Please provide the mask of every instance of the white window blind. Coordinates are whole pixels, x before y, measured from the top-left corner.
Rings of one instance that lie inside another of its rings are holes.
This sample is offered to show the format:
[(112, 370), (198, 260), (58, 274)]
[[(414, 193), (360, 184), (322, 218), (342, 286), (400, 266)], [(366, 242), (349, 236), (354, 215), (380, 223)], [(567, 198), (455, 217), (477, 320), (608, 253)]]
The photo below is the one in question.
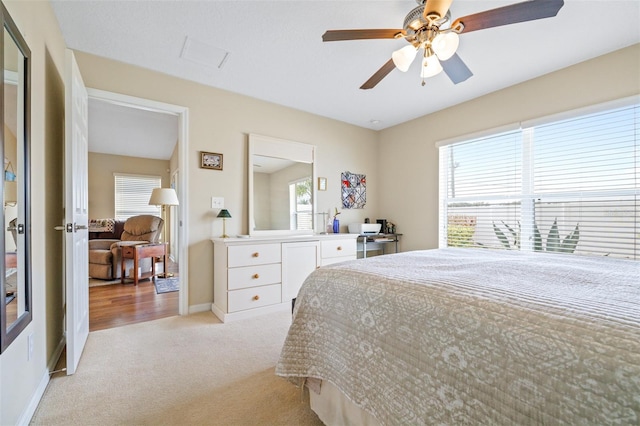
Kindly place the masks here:
[(636, 104), (542, 124), (516, 131), (504, 133), (440, 147), (440, 247), (455, 246), (501, 248), (601, 255), (640, 259), (640, 105)]
[(160, 216), (160, 206), (150, 205), (148, 204), (153, 189), (161, 187), (161, 178), (158, 176), (153, 176), (122, 174), (114, 174), (115, 184), (115, 218), (123, 220), (136, 215), (148, 214)]

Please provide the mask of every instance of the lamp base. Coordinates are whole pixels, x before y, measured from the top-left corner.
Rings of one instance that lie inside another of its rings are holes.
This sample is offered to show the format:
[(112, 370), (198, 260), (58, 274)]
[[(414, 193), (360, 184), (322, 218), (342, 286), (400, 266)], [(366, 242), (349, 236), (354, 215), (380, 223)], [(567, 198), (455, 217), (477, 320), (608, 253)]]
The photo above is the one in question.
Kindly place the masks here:
[(163, 273), (157, 274), (157, 277), (162, 278), (170, 278), (174, 276), (174, 274), (169, 272), (165, 272), (167, 273)]
[(224, 234), (219, 238), (229, 238), (229, 235)]

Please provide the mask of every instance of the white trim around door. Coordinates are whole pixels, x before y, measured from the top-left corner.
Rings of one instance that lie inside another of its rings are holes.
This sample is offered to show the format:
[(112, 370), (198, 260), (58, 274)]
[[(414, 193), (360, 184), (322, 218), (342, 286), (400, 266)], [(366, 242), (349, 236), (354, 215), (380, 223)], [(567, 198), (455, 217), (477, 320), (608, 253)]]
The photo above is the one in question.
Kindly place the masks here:
[(88, 97), (129, 107), (151, 111), (176, 114), (178, 118), (178, 157), (178, 170), (180, 170), (180, 178), (178, 182), (179, 205), (178, 207), (180, 228), (178, 232), (180, 265), (184, 265), (180, 269), (179, 315), (189, 315), (188, 281), (188, 231), (189, 227), (188, 220), (189, 203), (188, 190), (189, 164), (188, 159), (189, 133), (189, 111), (187, 107), (165, 103), (97, 89), (87, 88)]

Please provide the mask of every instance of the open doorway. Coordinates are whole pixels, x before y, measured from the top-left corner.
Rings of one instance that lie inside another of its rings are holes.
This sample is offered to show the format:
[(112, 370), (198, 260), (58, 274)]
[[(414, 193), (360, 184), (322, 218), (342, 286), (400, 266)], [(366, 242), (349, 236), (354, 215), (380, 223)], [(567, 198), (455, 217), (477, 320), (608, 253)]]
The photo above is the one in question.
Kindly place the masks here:
[[(174, 276), (153, 280), (149, 279), (139, 280), (137, 286), (128, 278), (123, 285), (120, 280), (119, 261), (113, 260), (110, 274), (98, 274), (98, 279), (89, 278), (89, 326), (91, 331), (181, 314), (188, 314), (187, 250), (184, 238), (187, 229), (186, 212), (187, 201), (186, 180), (188, 164), (186, 160), (187, 144), (188, 112), (187, 108), (89, 88), (89, 215), (91, 220), (111, 219), (123, 226), (122, 206), (116, 207), (116, 176), (143, 176), (157, 177), (161, 188), (173, 188), (178, 196), (179, 204), (163, 211), (153, 212), (154, 207), (138, 201), (138, 207), (128, 214), (139, 213), (161, 217), (164, 222), (160, 234), (161, 242), (167, 246), (166, 262), (159, 263), (159, 267)], [(158, 282), (165, 284), (169, 282), (178, 286), (169, 289), (158, 286)], [(125, 211), (128, 206), (125, 196)]]

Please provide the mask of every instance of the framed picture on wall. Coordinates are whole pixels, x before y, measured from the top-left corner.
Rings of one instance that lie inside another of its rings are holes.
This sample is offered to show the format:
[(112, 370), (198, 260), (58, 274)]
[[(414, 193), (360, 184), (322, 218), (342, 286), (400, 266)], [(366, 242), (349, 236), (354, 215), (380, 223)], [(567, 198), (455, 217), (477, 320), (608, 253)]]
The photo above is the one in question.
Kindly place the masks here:
[(324, 177), (319, 177), (318, 180), (318, 190), (321, 191), (325, 191), (327, 188), (327, 179)]
[(201, 152), (201, 168), (211, 169), (218, 170), (223, 170), (223, 154), (206, 152)]

